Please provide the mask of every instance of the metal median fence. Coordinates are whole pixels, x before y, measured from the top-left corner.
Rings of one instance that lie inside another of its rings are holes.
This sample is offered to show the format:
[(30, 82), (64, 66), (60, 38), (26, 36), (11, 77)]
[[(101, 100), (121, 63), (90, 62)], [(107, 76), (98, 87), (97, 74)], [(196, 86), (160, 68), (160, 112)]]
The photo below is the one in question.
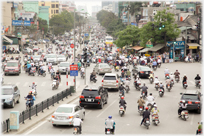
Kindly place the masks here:
[[(35, 105), (30, 108), (31, 109), (25, 110), (21, 113), (20, 112), (19, 119), (19, 124), (22, 123), (24, 124), (24, 121), (28, 119), (32, 119), (30, 118), (35, 115), (38, 116), (39, 111), (40, 112), (44, 112), (43, 110), (47, 108), (48, 110), (50, 105), (54, 106), (55, 103), (59, 103), (59, 101), (64, 99), (65, 97), (68, 98), (68, 95), (72, 95), (70, 94), (75, 92), (75, 91), (73, 86), (70, 86), (70, 88), (63, 91), (43, 101), (42, 102)], [(9, 117), (7, 120), (3, 121), (2, 126), (2, 132), (9, 132), (10, 128), (10, 122)]]

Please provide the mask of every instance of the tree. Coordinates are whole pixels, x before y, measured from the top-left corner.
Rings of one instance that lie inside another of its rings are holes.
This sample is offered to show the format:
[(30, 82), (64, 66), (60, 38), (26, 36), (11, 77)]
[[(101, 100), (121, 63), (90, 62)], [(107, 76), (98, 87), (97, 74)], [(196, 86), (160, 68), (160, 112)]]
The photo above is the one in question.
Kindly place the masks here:
[[(166, 41), (169, 41), (174, 39), (179, 36), (179, 35), (181, 31), (177, 28), (177, 24), (175, 24), (174, 14), (167, 12), (165, 11), (167, 10), (162, 10), (164, 11), (158, 11), (156, 15), (154, 17), (154, 22), (149, 22), (143, 26), (140, 32), (140, 34), (141, 46), (145, 47), (147, 41), (151, 39), (151, 41), (153, 44), (154, 45), (158, 43), (166, 43)], [(163, 28), (159, 29), (160, 24), (165, 26)], [(154, 24), (154, 29), (152, 29), (152, 24)]]
[(41, 33), (44, 29), (44, 34), (47, 34), (48, 30), (48, 27), (47, 20), (41, 19), (43, 18), (38, 18), (39, 22), (39, 30), (41, 30)]

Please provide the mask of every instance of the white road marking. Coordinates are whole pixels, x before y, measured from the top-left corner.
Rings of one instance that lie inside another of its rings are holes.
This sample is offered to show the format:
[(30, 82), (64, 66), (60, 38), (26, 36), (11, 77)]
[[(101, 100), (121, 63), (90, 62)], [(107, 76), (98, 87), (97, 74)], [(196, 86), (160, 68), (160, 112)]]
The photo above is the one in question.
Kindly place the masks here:
[(25, 82), (23, 86), (24, 87), (28, 86), (28, 82)]
[(104, 110), (96, 117), (98, 117), (104, 113), (107, 109), (115, 103), (117, 99), (114, 101)]
[(39, 124), (35, 127), (23, 135), (28, 135), (29, 134), (35, 130), (39, 127), (46, 123), (47, 121), (48, 120), (44, 121)]
[(193, 125), (194, 114), (193, 113), (191, 120), (191, 125)]
[(46, 82), (44, 82), (40, 85), (42, 86), (45, 86)]

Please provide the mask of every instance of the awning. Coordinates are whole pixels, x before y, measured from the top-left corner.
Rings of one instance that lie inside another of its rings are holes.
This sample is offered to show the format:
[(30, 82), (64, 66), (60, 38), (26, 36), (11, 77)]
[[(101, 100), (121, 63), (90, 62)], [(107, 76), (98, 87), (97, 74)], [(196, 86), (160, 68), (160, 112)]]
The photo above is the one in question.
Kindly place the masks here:
[(3, 36), (3, 40), (12, 44), (13, 42), (14, 41), (10, 39), (5, 36)]
[(146, 52), (150, 49), (152, 48), (145, 48), (140, 51), (139, 52), (139, 53)]
[(157, 44), (157, 45), (149, 49), (149, 51), (153, 51), (153, 52), (157, 51), (165, 46), (164, 44)]
[(131, 49), (138, 50), (145, 48), (140, 46), (135, 46), (130, 48), (133, 48)]
[(189, 47), (189, 49), (198, 49), (196, 48), (201, 46), (200, 45), (196, 43), (187, 43), (187, 44)]

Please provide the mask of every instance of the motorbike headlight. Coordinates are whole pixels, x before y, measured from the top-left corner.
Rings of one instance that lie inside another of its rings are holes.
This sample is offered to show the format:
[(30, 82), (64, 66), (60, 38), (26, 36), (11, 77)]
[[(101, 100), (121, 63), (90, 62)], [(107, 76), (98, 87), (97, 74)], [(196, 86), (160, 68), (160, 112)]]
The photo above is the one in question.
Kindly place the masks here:
[(12, 98), (7, 98), (6, 101), (12, 101)]

